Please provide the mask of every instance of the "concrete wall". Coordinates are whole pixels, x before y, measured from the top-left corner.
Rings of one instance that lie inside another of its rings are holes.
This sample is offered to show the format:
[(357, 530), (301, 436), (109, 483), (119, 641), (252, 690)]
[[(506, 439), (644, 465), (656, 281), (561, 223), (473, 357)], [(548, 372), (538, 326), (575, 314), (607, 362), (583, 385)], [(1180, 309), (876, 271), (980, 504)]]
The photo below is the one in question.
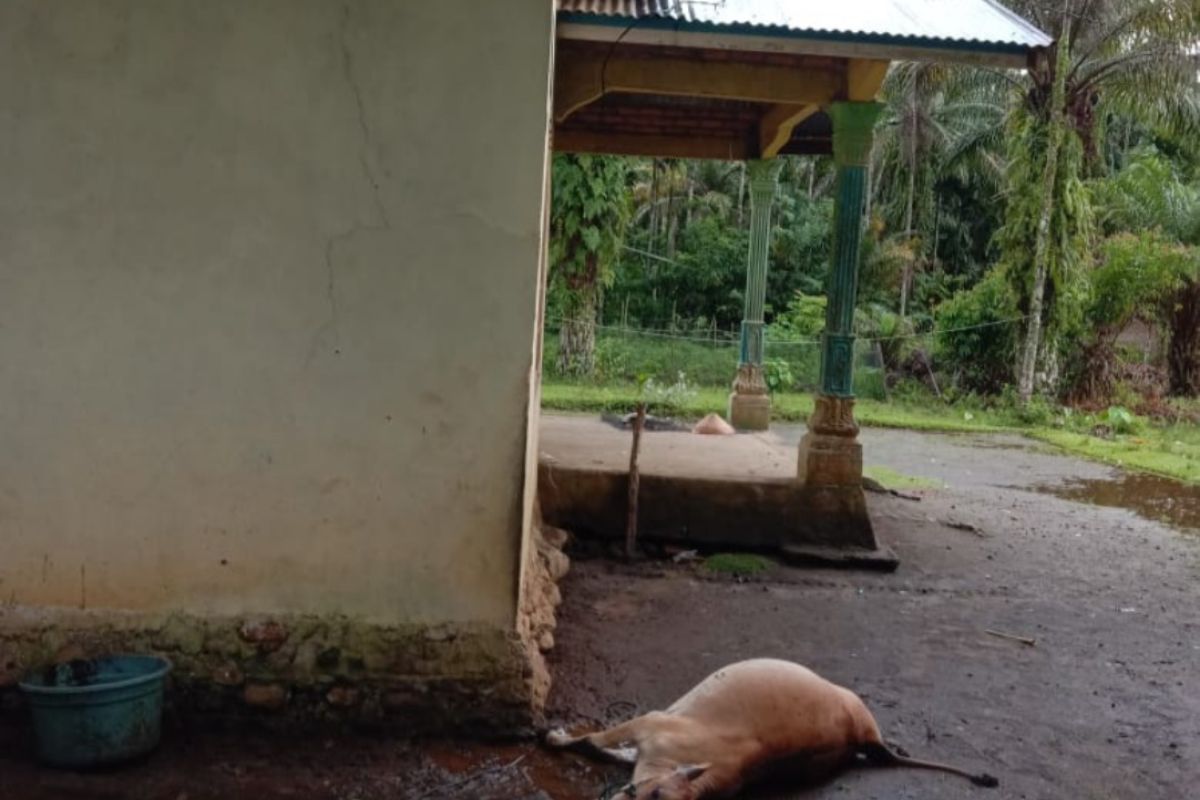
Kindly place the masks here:
[(527, 429), (540, 283), (552, 27), (551, 0), (451, 3), (426, 0), (5, 0), (0, 6), (0, 598), (11, 607), (134, 611), (219, 617), (252, 614), (339, 615), (379, 625), (457, 623), (514, 629), (522, 542), (529, 515)]

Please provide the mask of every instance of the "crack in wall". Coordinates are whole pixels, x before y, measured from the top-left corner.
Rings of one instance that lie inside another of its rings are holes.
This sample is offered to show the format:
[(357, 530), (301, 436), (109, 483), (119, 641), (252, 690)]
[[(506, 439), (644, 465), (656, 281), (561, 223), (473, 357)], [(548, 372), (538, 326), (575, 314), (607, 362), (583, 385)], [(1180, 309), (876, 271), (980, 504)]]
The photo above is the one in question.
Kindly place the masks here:
[(371, 145), (371, 136), (362, 91), (355, 77), (352, 52), (348, 38), (352, 12), (348, 2), (343, 4), (342, 20), (339, 39), (341, 50), (343, 71), (346, 82), (354, 98), (362, 145), (359, 158), (364, 176), (371, 187), (379, 221), (376, 229), (390, 229), (390, 221), (381, 196), (380, 183), (370, 163), (369, 152)]
[(365, 179), (370, 188), (378, 220), (372, 224), (356, 222), (347, 229), (327, 238), (324, 251), (324, 263), (327, 277), (326, 296), (330, 311), (329, 319), (317, 330), (305, 363), (311, 363), (327, 333), (332, 332), (334, 354), (339, 355), (341, 351), (339, 328), (340, 311), (337, 300), (337, 275), (336, 252), (338, 247), (363, 232), (391, 230), (391, 223), (382, 196), (380, 181), (372, 165), (370, 155), (372, 140), (363, 93), (355, 75), (353, 54), (350, 42), (351, 3), (343, 3), (338, 39), (343, 77), (354, 101), (360, 138), (359, 162)]

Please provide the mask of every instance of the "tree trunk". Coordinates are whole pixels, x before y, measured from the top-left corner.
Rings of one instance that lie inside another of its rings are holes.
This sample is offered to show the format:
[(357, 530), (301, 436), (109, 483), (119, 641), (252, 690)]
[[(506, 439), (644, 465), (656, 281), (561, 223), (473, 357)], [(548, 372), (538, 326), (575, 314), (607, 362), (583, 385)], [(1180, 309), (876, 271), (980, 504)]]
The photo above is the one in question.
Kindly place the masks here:
[(938, 248), (940, 237), (940, 220), (941, 216), (940, 197), (936, 193), (935, 187), (935, 223), (933, 236), (931, 257), (932, 261), (932, 270), (936, 275), (939, 269), (938, 252)]
[(668, 200), (667, 213), (668, 217), (666, 235), (666, 257), (673, 260), (676, 252), (676, 241), (678, 229), (678, 212), (676, 208), (676, 197), (673, 176), (668, 174)]
[(650, 206), (649, 226), (649, 237), (648, 250), (652, 253), (656, 252), (655, 245), (657, 240), (658, 220), (659, 214), (658, 191), (659, 164), (658, 159), (653, 159), (651, 163), (652, 172)]
[(1065, 80), (1069, 65), (1070, 31), (1070, 0), (1064, 3), (1062, 35), (1057, 45), (1055, 73), (1048, 120), (1047, 140), (1040, 212), (1034, 251), (1034, 277), (1028, 312), (1029, 316), (1018, 372), (1018, 392), (1022, 404), (1028, 403), (1033, 394), (1036, 369), (1041, 341), (1044, 298), (1049, 268), (1050, 223), (1055, 199), (1054, 192), (1058, 169), (1057, 164), (1064, 133)]
[(1200, 396), (1200, 277), (1196, 277), (1172, 297), (1167, 316), (1170, 334), (1167, 357), (1170, 382), (1170, 393), (1177, 396), (1194, 397)]
[(906, 191), (905, 222), (905, 236), (910, 256), (905, 261), (902, 272), (901, 291), (899, 314), (902, 319), (906, 318), (908, 297), (914, 269), (914, 262), (917, 256), (914, 240), (914, 211), (916, 188), (916, 173), (918, 166), (918, 115), (916, 91), (915, 85), (910, 100), (910, 121), (908, 157), (908, 177)]
[(876, 160), (875, 157), (875, 148), (878, 142), (876, 141), (873, 145), (871, 155), (866, 166), (865, 179), (865, 199), (863, 217), (864, 225), (869, 227), (872, 218), (875, 190), (876, 192), (875, 169)]
[(744, 226), (744, 205), (746, 172), (746, 165), (744, 161), (740, 162), (739, 171), (738, 196), (737, 205), (737, 221), (739, 229)]
[(684, 224), (685, 231), (691, 226), (694, 201), (694, 183), (689, 174), (687, 177), (687, 191)]
[(562, 322), (559, 335), (559, 351), (556, 368), (561, 375), (589, 376), (593, 373), (595, 360), (595, 331), (597, 304), (596, 291), (594, 287), (580, 289), (572, 314)]

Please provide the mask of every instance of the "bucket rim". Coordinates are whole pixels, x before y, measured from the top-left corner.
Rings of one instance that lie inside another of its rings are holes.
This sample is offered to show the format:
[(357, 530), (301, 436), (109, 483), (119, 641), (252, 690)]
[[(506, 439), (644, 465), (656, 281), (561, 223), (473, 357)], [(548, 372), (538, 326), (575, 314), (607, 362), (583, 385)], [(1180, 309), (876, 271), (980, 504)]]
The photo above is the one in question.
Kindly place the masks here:
[(99, 659), (115, 660), (124, 658), (149, 660), (159, 662), (153, 671), (114, 682), (84, 686), (48, 686), (22, 681), (18, 684), (21, 691), (35, 695), (58, 696), (93, 694), (130, 687), (159, 680), (166, 676), (173, 668), (172, 662), (164, 656), (133, 653), (122, 653), (99, 657)]

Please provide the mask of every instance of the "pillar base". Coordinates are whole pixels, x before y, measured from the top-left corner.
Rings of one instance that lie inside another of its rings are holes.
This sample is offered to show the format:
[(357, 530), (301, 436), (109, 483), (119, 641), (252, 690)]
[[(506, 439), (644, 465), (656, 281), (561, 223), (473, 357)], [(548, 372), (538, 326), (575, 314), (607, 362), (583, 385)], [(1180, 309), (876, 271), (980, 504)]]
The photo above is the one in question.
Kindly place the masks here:
[(861, 490), (863, 465), (862, 448), (857, 439), (858, 427), (853, 414), (854, 398), (817, 395), (814, 412), (809, 421), (809, 430), (801, 441), (799, 450), (798, 479), (804, 485), (818, 487), (852, 487)]
[(771, 402), (761, 365), (743, 362), (739, 366), (737, 374), (732, 385), (733, 391), (729, 399), (729, 420), (736, 430), (747, 430), (760, 431), (769, 429)]
[(736, 430), (760, 431), (769, 429), (771, 405), (770, 396), (765, 394), (740, 394), (735, 391), (729, 396), (729, 421)]
[(802, 439), (799, 450), (798, 478), (801, 483), (807, 486), (832, 487), (856, 487), (861, 489), (863, 468), (862, 447), (855, 439), (817, 434), (809, 432)]

